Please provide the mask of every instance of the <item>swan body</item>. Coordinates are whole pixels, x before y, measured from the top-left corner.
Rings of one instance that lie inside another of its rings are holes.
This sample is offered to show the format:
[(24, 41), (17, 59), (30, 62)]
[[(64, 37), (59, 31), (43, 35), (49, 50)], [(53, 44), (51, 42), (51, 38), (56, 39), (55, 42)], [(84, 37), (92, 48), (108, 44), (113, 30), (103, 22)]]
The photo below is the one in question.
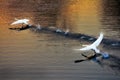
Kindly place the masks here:
[(16, 21), (15, 21), (10, 25), (21, 24), (28, 24), (29, 19), (18, 19), (20, 20), (16, 19)]
[(98, 38), (93, 44), (89, 45), (82, 45), (86, 47), (79, 49), (76, 50), (86, 51), (90, 50), (94, 50), (96, 53), (100, 53), (100, 50), (96, 48), (100, 45), (100, 44), (103, 38), (103, 33), (100, 33), (100, 36)]
[(103, 33), (101, 32), (99, 37), (98, 38), (95, 42), (92, 43), (94, 44), (88, 45), (82, 45), (86, 47), (80, 49), (76, 49), (76, 50), (87, 51), (92, 50), (97, 54), (101, 54), (103, 59), (108, 59), (109, 58), (109, 54), (104, 52), (101, 52), (97, 47), (99, 46), (103, 39)]

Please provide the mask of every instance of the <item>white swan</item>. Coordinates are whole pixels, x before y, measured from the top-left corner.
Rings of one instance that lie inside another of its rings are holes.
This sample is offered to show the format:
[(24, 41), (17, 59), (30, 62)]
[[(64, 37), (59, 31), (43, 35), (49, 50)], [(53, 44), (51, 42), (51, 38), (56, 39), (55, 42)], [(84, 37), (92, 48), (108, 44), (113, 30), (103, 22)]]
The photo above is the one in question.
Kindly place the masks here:
[[(111, 56), (109, 54), (105, 52), (101, 52), (97, 47), (99, 46), (103, 39), (103, 33), (101, 32), (99, 37), (98, 38), (93, 44), (89, 45), (82, 45), (87, 47), (85, 47), (80, 49), (74, 49), (77, 50), (86, 51), (91, 50), (95, 51), (95, 54), (101, 54), (103, 59), (107, 59)], [(96, 58), (96, 60), (97, 60), (97, 59)]]
[(96, 48), (100, 45), (100, 44), (103, 38), (103, 33), (101, 32), (99, 37), (98, 38), (93, 44), (89, 45), (82, 45), (87, 47), (85, 47), (80, 49), (74, 49), (77, 50), (85, 51), (89, 50), (93, 50), (97, 53), (100, 53), (100, 50)]
[(28, 24), (29, 20), (30, 19), (18, 19), (20, 20), (16, 19), (16, 21), (15, 21), (10, 25), (21, 24)]
[(57, 33), (61, 33), (63, 31), (59, 29), (56, 30)]

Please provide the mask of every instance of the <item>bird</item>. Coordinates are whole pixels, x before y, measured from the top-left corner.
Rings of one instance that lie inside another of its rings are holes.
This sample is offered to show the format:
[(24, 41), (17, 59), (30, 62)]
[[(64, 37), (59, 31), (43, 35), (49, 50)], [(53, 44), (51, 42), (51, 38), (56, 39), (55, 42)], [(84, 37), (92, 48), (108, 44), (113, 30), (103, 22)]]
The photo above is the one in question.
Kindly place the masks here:
[(39, 24), (36, 26), (38, 30), (41, 30), (42, 29), (40, 24)]
[(77, 50), (86, 51), (90, 50), (94, 50), (96, 53), (100, 53), (100, 50), (96, 48), (100, 45), (100, 44), (103, 38), (103, 33), (101, 32), (99, 37), (98, 38), (93, 44), (89, 45), (82, 45), (86, 47), (79, 49), (75, 49)]
[(69, 29), (66, 29), (65, 34), (64, 32), (65, 35), (69, 33)]
[(82, 45), (86, 47), (80, 49), (76, 49), (74, 50), (87, 51), (92, 50), (96, 53), (94, 54), (101, 54), (104, 59), (105, 59), (109, 58), (109, 54), (105, 52), (101, 52), (97, 47), (99, 46), (102, 41), (104, 36), (102, 32), (101, 31), (100, 35), (97, 40), (90, 45)]
[(12, 25), (19, 24), (23, 24), (21, 25), (26, 24), (27, 25), (29, 21), (29, 19), (14, 19), (17, 20), (10, 24)]
[(61, 33), (62, 31), (63, 30), (57, 29), (56, 28), (56, 33)]

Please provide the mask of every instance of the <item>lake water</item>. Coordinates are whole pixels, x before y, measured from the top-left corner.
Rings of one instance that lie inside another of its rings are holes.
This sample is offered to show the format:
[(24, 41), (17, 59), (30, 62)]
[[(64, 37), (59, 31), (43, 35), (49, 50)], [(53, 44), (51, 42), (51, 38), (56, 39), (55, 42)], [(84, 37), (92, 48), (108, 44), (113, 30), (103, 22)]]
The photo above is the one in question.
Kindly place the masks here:
[[(77, 33), (81, 33), (94, 36), (97, 37), (101, 31), (104, 32), (106, 38), (111, 39), (120, 40), (120, 10), (119, 12), (120, 7), (120, 5), (119, 7), (120, 2), (116, 0), (59, 0), (4, 0), (0, 0), (0, 80), (119, 80), (120, 78), (119, 74), (120, 68), (118, 64), (118, 69), (111, 69), (111, 67), (107, 66), (108, 65), (102, 66), (94, 62), (88, 61), (81, 63), (76, 64), (75, 65), (74, 60), (84, 58), (79, 54), (83, 52), (75, 51), (73, 49), (83, 47), (80, 45), (85, 44), (90, 44), (90, 43), (82, 40), (82, 41), (75, 40), (56, 35), (48, 32), (36, 32), (31, 30), (17, 31), (12, 31), (7, 28), (12, 27), (21, 27), (21, 25), (17, 25), (13, 26), (9, 25), (14, 21), (15, 17), (19, 19), (26, 18), (30, 19), (30, 23), (35, 25), (39, 24), (46, 27), (50, 26), (54, 26), (64, 30), (68, 29), (72, 32)], [(100, 44), (100, 49), (113, 55), (120, 57), (120, 51), (119, 49), (109, 48), (104, 47)], [(91, 53), (93, 52), (88, 52)]]

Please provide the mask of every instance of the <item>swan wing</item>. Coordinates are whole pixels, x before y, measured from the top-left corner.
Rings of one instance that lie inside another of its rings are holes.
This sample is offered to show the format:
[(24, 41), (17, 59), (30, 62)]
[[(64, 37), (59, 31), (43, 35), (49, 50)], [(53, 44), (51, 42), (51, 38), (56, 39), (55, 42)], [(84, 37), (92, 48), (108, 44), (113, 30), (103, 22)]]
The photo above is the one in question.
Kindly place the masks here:
[(95, 47), (99, 46), (99, 45), (101, 42), (103, 38), (103, 33), (101, 31), (100, 35), (96, 41), (92, 44), (91, 43), (91, 47)]
[(82, 48), (79, 50), (84, 51), (90, 50), (93, 49), (89, 46)]
[(11, 25), (18, 24), (22, 22), (18, 20), (18, 21), (13, 22)]
[(29, 19), (23, 19), (17, 20), (16, 18), (16, 22), (15, 20), (11, 25), (18, 24), (23, 24), (21, 23), (28, 24)]
[(75, 49), (73, 50), (78, 50), (85, 51), (93, 49), (89, 46), (79, 49)]
[(98, 48), (96, 48), (101, 42), (103, 38), (103, 33), (101, 32), (99, 37), (98, 38), (93, 44), (89, 45), (85, 45), (86, 47), (79, 49), (75, 49), (78, 50), (85, 51), (88, 50), (92, 50), (90, 49), (96, 50)]

